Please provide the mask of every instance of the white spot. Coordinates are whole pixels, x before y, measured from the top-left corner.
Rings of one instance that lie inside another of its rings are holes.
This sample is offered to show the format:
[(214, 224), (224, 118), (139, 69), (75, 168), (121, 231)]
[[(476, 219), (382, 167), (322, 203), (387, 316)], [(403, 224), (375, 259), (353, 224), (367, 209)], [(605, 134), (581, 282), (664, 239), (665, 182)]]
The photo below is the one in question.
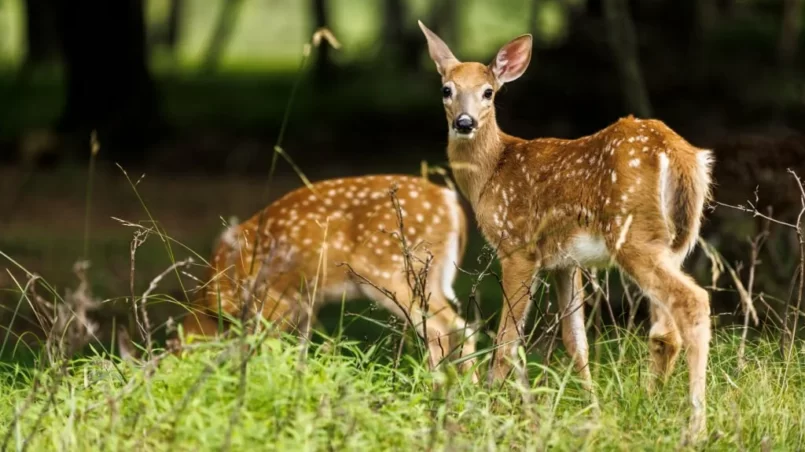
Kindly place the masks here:
[(638, 158), (636, 158), (629, 161), (629, 166), (634, 168), (639, 167), (640, 163), (640, 159)]
[(620, 250), (620, 249), (625, 242), (633, 217), (630, 214), (627, 218), (625, 223), (619, 235), (619, 237), (615, 245), (616, 250)]
[(616, 170), (611, 170), (611, 178), (613, 183), (615, 183), (617, 180), (617, 175), (615, 171)]

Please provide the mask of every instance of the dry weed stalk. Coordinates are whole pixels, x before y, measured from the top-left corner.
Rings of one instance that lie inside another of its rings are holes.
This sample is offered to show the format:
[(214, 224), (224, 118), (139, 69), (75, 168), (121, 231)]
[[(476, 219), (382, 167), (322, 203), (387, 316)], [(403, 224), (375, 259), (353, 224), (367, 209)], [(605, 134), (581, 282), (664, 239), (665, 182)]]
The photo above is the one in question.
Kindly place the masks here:
[[(753, 292), (755, 279), (756, 267), (760, 262), (758, 258), (760, 250), (765, 243), (769, 235), (769, 229), (771, 222), (765, 219), (763, 229), (754, 239), (748, 240), (750, 244), (750, 260), (748, 281), (746, 290), (741, 290), (742, 286), (737, 284), (741, 298), (744, 316), (743, 328), (738, 353), (738, 368), (739, 372), (743, 370), (745, 366), (745, 346), (747, 338), (749, 326), (749, 320), (751, 316), (756, 326), (759, 322), (753, 300)], [(740, 281), (730, 267), (730, 272), (734, 280)]]
[(49, 301), (39, 294), (36, 289), (36, 281), (41, 280), (38, 275), (30, 274), (28, 287), (30, 291), (30, 296), (26, 296), (46, 338), (46, 348), (49, 361), (54, 364), (68, 358), (94, 340), (98, 340), (96, 333), (99, 329), (99, 324), (90, 318), (89, 314), (101, 308), (102, 304), (91, 295), (86, 273), (90, 265), (88, 261), (77, 261), (72, 268), (80, 283), (75, 290), (68, 289), (62, 301)]
[[(794, 179), (800, 192), (800, 198), (802, 207), (797, 217), (795, 228), (796, 234), (798, 239), (800, 259), (799, 268), (799, 281), (796, 298), (796, 305), (794, 309), (790, 309), (790, 299), (786, 306), (786, 332), (785, 339), (789, 343), (783, 342), (783, 350), (785, 354), (787, 364), (792, 359), (795, 339), (798, 327), (798, 321), (801, 314), (803, 293), (805, 286), (805, 225), (802, 224), (805, 222), (805, 189), (799, 176), (793, 170), (789, 169), (788, 171)], [(791, 317), (791, 327), (788, 329), (789, 321)]]

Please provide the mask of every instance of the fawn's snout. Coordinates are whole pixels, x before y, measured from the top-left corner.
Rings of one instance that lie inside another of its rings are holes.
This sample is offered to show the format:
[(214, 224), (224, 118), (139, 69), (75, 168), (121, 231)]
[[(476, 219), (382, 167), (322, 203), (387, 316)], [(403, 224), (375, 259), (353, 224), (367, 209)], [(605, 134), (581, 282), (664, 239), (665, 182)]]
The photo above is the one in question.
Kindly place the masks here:
[(466, 113), (460, 113), (455, 119), (453, 123), (453, 128), (458, 134), (468, 135), (475, 131), (477, 127), (477, 121), (473, 117)]

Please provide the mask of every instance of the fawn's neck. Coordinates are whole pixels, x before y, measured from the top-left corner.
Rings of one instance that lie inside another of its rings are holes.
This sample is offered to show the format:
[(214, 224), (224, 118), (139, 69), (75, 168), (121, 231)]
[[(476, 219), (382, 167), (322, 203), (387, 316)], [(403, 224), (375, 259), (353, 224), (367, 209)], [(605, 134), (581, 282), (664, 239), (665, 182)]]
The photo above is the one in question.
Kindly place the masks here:
[(494, 173), (505, 147), (506, 135), (499, 128), (494, 119), (480, 127), (472, 139), (465, 139), (454, 137), (451, 133), (448, 144), (448, 156), (457, 185), (466, 198), (475, 206), (479, 199), (483, 189)]

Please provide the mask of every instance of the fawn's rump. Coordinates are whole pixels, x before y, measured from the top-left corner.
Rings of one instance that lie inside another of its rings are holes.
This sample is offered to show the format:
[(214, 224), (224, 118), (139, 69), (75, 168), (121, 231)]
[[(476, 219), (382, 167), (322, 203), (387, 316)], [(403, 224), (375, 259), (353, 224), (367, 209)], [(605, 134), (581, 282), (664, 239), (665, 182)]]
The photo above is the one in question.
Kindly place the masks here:
[[(701, 218), (705, 202), (710, 196), (711, 171), (713, 160), (711, 151), (696, 148), (686, 143), (687, 149), (675, 149), (673, 154), (659, 153), (660, 165), (659, 185), (662, 213), (666, 224), (672, 237), (671, 246), (672, 250), (677, 253), (688, 254), (695, 246), (701, 224)], [(691, 155), (695, 155), (695, 159), (685, 158)]]

